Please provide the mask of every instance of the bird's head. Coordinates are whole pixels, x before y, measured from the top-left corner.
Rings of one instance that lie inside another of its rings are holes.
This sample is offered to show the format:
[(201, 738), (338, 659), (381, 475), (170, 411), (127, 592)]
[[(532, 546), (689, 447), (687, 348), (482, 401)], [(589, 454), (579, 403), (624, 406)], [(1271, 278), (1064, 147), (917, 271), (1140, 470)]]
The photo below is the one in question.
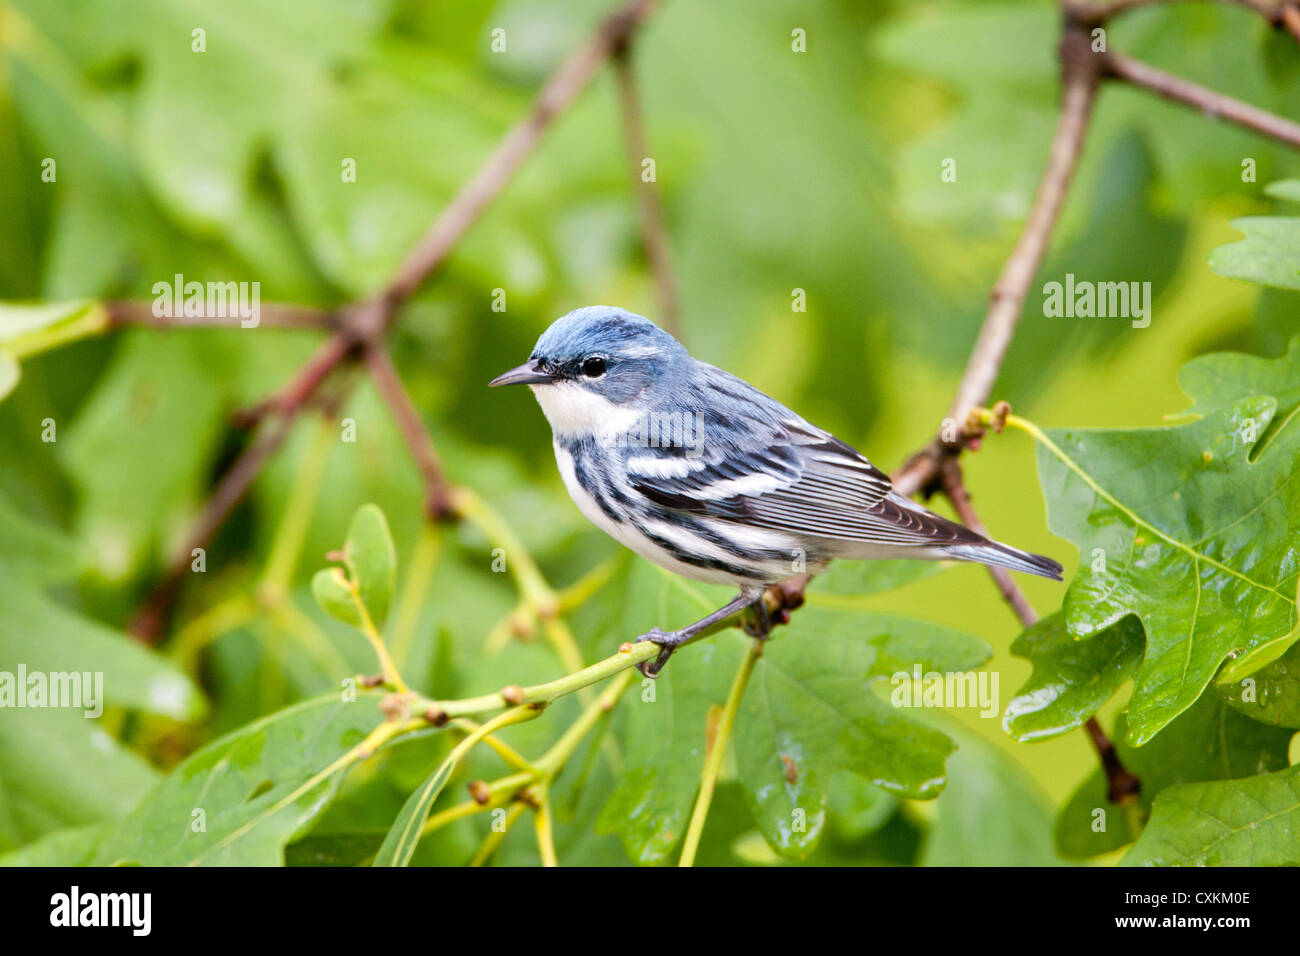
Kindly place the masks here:
[(614, 307), (594, 306), (576, 310), (556, 320), (541, 336), (527, 362), (495, 378), (489, 385), (529, 384), (557, 436), (608, 434), (628, 428), (689, 370), (691, 359), (682, 344), (644, 317)]

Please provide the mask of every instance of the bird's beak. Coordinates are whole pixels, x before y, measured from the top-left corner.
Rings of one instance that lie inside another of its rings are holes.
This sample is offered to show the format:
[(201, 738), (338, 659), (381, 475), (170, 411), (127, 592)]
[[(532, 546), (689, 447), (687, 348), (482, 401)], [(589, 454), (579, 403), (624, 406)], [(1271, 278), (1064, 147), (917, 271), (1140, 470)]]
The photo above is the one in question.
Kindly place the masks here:
[(520, 384), (540, 384), (553, 382), (553, 378), (550, 374), (543, 371), (531, 360), (500, 375), (487, 384), (491, 387)]

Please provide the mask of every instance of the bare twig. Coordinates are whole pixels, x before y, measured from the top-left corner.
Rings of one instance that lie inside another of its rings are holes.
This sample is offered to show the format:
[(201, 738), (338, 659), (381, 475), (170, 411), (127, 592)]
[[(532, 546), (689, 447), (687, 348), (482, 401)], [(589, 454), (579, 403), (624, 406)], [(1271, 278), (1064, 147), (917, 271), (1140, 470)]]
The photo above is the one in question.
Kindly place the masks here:
[(1269, 112), (1171, 74), (1129, 57), (1115, 53), (1100, 54), (1106, 75), (1149, 90), (1165, 98), (1194, 108), (1213, 118), (1219, 118), (1266, 136), (1296, 148), (1300, 148), (1300, 125)]
[(589, 41), (562, 63), (541, 90), (532, 113), (511, 128), (488, 159), (465, 185), (407, 257), (384, 294), (395, 303), (406, 299), (441, 266), (455, 245), (536, 147), (555, 117), (574, 101), (585, 88), (608, 56), (624, 45), (631, 34), (653, 11), (657, 0), (630, 0), (625, 6), (607, 18)]
[[(202, 316), (158, 316), (154, 314), (153, 303), (146, 301), (110, 301), (105, 304), (110, 329), (128, 326), (141, 326), (158, 328), (177, 327), (239, 327), (243, 320), (237, 315), (224, 317)], [(258, 326), (312, 329), (331, 329), (334, 324), (329, 311), (306, 306), (284, 303), (267, 303), (259, 306)]]
[[(1113, 745), (1096, 719), (1092, 717), (1086, 722), (1086, 729), (1107, 777), (1109, 799), (1116, 804), (1133, 803), (1140, 790), (1140, 779), (1123, 766)], [(974, 508), (963, 480), (960, 466), (956, 458), (950, 457), (943, 462), (940, 475), (941, 488), (963, 523), (974, 531), (987, 537), (988, 533)], [(1002, 597), (1011, 608), (1023, 627), (1028, 628), (1038, 622), (1038, 616), (1010, 572), (1006, 569), (986, 565), (985, 569), (994, 581)]]
[(1282, 24), (1296, 41), (1300, 43), (1300, 7), (1295, 4), (1287, 4), (1282, 8), (1280, 16)]
[[(963, 523), (972, 530), (988, 538), (988, 534), (974, 508), (964, 484), (960, 465), (954, 457), (945, 460), (941, 473), (941, 485), (944, 493), (952, 503), (956, 512)], [(1038, 616), (1007, 569), (986, 565), (986, 569), (994, 581), (1001, 595), (1015, 613), (1022, 626), (1028, 628), (1037, 622)]]
[(426, 488), (425, 505), (427, 517), (436, 521), (452, 515), (450, 488), (437, 455), (432, 438), (402, 383), (390, 358), (379, 343), (366, 349), (365, 360), (377, 389), (393, 415), (404, 441), (424, 480)]
[(668, 236), (655, 182), (643, 181), (642, 164), (649, 156), (644, 122), (631, 54), (631, 44), (625, 44), (614, 57), (625, 139), (629, 159), (630, 179), (637, 201), (646, 256), (655, 281), (659, 304), (659, 323), (673, 335), (680, 338), (682, 334), (680, 319), (678, 288), (672, 264)]

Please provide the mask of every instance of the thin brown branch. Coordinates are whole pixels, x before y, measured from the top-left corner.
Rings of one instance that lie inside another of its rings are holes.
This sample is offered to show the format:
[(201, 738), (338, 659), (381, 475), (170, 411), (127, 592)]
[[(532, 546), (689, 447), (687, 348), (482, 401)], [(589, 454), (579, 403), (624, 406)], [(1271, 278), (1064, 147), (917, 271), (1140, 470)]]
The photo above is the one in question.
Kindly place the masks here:
[[(1113, 745), (1096, 719), (1092, 717), (1086, 723), (1086, 729), (1107, 777), (1109, 799), (1116, 804), (1128, 803), (1136, 799), (1140, 789), (1140, 779), (1123, 766)], [(960, 466), (956, 458), (948, 457), (941, 466), (940, 483), (945, 496), (949, 499), (963, 524), (987, 538), (988, 533), (973, 505), (963, 480)], [(1013, 611), (1023, 627), (1028, 628), (1038, 622), (1038, 616), (1008, 569), (985, 565), (985, 569), (990, 575), (1003, 598)]]
[(451, 491), (435, 449), (432, 438), (404, 386), (390, 358), (381, 345), (375, 344), (365, 351), (365, 361), (378, 391), (390, 410), (406, 445), (422, 476), (426, 487), (425, 503), (426, 515), (433, 520), (445, 519), (452, 514)]
[(162, 577), (128, 624), (128, 632), (147, 643), (156, 643), (161, 636), (169, 610), (187, 574), (191, 572), (194, 550), (206, 547), (216, 531), (243, 498), (263, 465), (285, 440), (292, 428), (292, 417), (286, 416), (277, 420), (245, 449), (225, 473), (192, 524)]
[(1296, 148), (1300, 148), (1300, 125), (1289, 120), (1171, 74), (1129, 57), (1115, 53), (1100, 54), (1106, 75), (1151, 91), (1165, 98), (1194, 108), (1213, 118), (1218, 118), (1269, 137)]
[(1300, 6), (1293, 4), (1288, 4), (1282, 8), (1280, 16), (1281, 23), (1298, 43), (1300, 43)]
[[(553, 119), (576, 99), (608, 56), (625, 47), (632, 33), (652, 12), (658, 0), (631, 0), (604, 20), (593, 38), (558, 67), (541, 90), (532, 113), (513, 127), (413, 249), (380, 295), (339, 309), (336, 330), (280, 392), (239, 416), (247, 428), (272, 415), (276, 418), (223, 475), (161, 579), (132, 620), (129, 630), (150, 643), (159, 639), (169, 610), (190, 567), (192, 549), (205, 546), (248, 490), (263, 465), (283, 443), (300, 411), (314, 398), (319, 388), (358, 348), (373, 356), (401, 304), (440, 267), (454, 246), (535, 148)], [(429, 503), (433, 515), (446, 508), (442, 490), (445, 486), (430, 440), (426, 446), (422, 423), (385, 355), (380, 363), (369, 359), (371, 369), (433, 493)], [(122, 309), (123, 316), (140, 318), (134, 309)]]
[(659, 305), (659, 322), (668, 331), (678, 338), (682, 336), (678, 287), (672, 264), (670, 246), (656, 183), (644, 180), (643, 163), (650, 158), (644, 121), (631, 53), (631, 44), (626, 44), (614, 57), (626, 146), (629, 160), (630, 179), (637, 201), (646, 256), (655, 282)]
[[(954, 457), (944, 461), (941, 471), (941, 486), (945, 495), (951, 502), (962, 523), (980, 535), (989, 536), (972, 504), (964, 484), (960, 465)], [(1028, 628), (1037, 622), (1038, 616), (1007, 569), (986, 565), (986, 569), (995, 583), (1002, 597), (1012, 609), (1023, 627)]]
[(607, 58), (626, 43), (629, 36), (653, 11), (657, 0), (631, 0), (606, 19), (590, 40), (562, 63), (540, 91), (532, 113), (510, 129), (484, 164), (464, 186), (406, 258), (384, 294), (393, 304), (406, 300), (442, 265), (458, 241), (477, 220), (484, 208), (505, 186), (523, 162), (534, 150), (556, 116), (569, 106), (586, 87)]
[[(1050, 147), (1046, 168), (1041, 179), (1026, 224), (992, 291), (989, 308), (950, 409), (949, 417), (959, 424), (965, 422), (972, 408), (986, 403), (998, 376), (1006, 352), (1020, 318), (1028, 292), (1044, 256), (1082, 151), (1099, 82), (1099, 63), (1091, 51), (1088, 33), (1075, 24), (1067, 24), (1060, 51), (1063, 76), (1062, 108)], [(895, 491), (908, 496), (933, 488), (943, 461), (961, 448), (960, 440), (953, 444), (938, 438), (911, 458), (893, 475)]]
[[(1080, 24), (1094, 25), (1104, 22), (1118, 15), (1137, 8), (1169, 4), (1173, 2), (1186, 2), (1186, 0), (1065, 0), (1063, 5), (1068, 14)], [(1277, 0), (1223, 0), (1254, 11), (1271, 23), (1276, 24), (1280, 21), (1285, 5)]]
[[(154, 314), (154, 305), (151, 301), (119, 300), (105, 303), (110, 329), (131, 326), (140, 326), (156, 328), (181, 327), (241, 327), (243, 320), (238, 316), (159, 316)], [(286, 303), (267, 303), (259, 306), (258, 326), (311, 329), (331, 329), (334, 324), (329, 311), (311, 307)]]

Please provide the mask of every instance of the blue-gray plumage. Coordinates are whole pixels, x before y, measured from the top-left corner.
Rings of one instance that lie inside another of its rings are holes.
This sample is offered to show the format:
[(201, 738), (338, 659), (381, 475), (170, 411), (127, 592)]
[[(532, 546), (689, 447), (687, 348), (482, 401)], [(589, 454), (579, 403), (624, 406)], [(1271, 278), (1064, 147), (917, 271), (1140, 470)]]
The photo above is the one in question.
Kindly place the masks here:
[(833, 559), (919, 558), (975, 561), (1060, 580), (1061, 564), (996, 542), (892, 492), (890, 478), (851, 447), (733, 375), (693, 358), (678, 341), (645, 318), (614, 307), (594, 306), (576, 310), (555, 321), (541, 336), (528, 362), (496, 378), (490, 385), (529, 384), (552, 427), (557, 461), (570, 496), (591, 521), (637, 553), (688, 578), (737, 585), (742, 593), (728, 606), (683, 630), (642, 635), (666, 648), (649, 673), (657, 673), (670, 651), (716, 620), (760, 599), (766, 587), (802, 572), (817, 573)]

